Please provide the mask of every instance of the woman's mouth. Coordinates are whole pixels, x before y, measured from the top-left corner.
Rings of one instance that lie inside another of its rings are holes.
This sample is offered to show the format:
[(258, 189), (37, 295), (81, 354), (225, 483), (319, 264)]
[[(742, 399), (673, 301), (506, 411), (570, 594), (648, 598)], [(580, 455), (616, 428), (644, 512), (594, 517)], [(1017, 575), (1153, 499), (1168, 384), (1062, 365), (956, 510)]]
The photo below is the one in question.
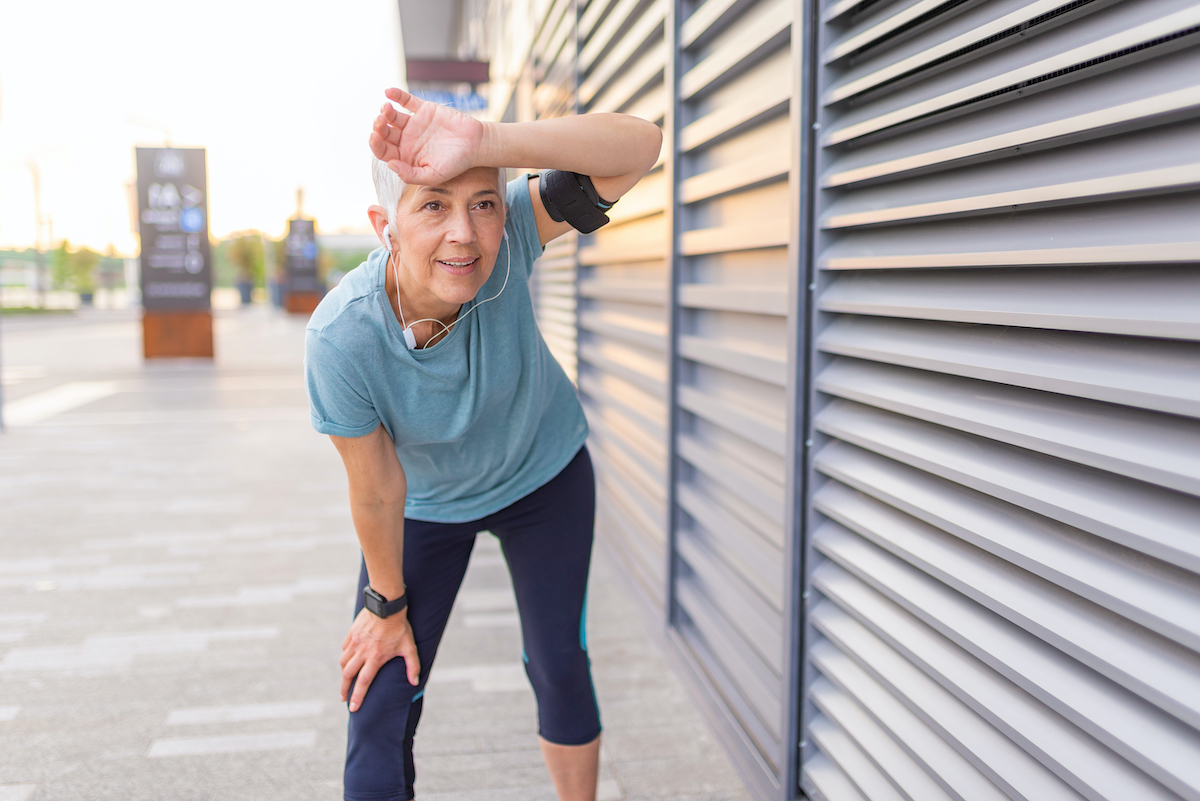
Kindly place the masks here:
[(471, 259), (462, 258), (441, 260), (437, 260), (437, 263), (450, 273), (456, 275), (463, 275), (472, 272), (480, 259), (476, 257)]

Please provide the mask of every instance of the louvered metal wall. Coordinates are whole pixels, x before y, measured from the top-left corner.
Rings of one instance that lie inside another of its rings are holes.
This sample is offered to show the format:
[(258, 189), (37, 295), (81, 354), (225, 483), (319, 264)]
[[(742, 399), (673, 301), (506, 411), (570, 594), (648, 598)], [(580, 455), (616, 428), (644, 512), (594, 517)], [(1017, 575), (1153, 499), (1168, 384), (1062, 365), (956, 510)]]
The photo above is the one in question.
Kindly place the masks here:
[(816, 337), (813, 501), (803, 776), (809, 794), (830, 801), (1200, 799), (1200, 224), (1200, 4), (1193, 0), (967, 0), (835, 0), (820, 9)]
[[(668, 290), (667, 183), (660, 159), (660, 165), (620, 201), (610, 215), (612, 222), (591, 236), (581, 236), (578, 257), (578, 385), (591, 430), (589, 446), (598, 470), (598, 535), (613, 549), (656, 614), (661, 617), (665, 603), (667, 554), (668, 424)], [(664, 24), (667, 0), (594, 0), (581, 9), (578, 21), (578, 102), (581, 112), (625, 112), (662, 124), (669, 99), (664, 86), (665, 49)]]
[[(573, 231), (548, 244), (542, 257), (535, 263), (530, 286), (539, 328), (550, 350), (573, 381), (578, 382), (577, 350), (578, 304), (576, 291), (578, 238)], [(574, 113), (576, 102), (576, 37), (577, 0), (557, 0), (550, 7), (532, 47), (529, 66), (531, 108), (526, 111), (533, 120), (565, 116)]]
[(794, 219), (792, 95), (795, 87), (791, 41), (794, 0), (711, 1), (682, 8), (677, 39), (678, 90), (676, 386), (674, 561), (672, 575), (672, 646), (727, 747), (760, 798), (779, 798), (797, 752), (787, 703), (791, 682), (789, 577), (785, 568), (794, 523), (789, 415), (793, 404), (789, 321), (795, 277)]

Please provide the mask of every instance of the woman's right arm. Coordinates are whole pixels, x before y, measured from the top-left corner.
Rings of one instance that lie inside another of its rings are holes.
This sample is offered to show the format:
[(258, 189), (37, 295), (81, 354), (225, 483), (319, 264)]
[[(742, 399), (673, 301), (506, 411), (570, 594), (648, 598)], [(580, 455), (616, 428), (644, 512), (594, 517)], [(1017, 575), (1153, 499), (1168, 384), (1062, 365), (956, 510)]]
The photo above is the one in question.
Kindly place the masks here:
[[(347, 472), (352, 517), (373, 589), (389, 600), (398, 599), (405, 591), (403, 576), (403, 535), (406, 480), (391, 439), (382, 425), (370, 434), (357, 438), (329, 437), (341, 456)], [(351, 687), (350, 711), (357, 711), (378, 670), (394, 657), (404, 657), (409, 683), (418, 685), (420, 667), (415, 643), (405, 609), (382, 620), (364, 608), (357, 616), (343, 644), (341, 697), (344, 702)]]

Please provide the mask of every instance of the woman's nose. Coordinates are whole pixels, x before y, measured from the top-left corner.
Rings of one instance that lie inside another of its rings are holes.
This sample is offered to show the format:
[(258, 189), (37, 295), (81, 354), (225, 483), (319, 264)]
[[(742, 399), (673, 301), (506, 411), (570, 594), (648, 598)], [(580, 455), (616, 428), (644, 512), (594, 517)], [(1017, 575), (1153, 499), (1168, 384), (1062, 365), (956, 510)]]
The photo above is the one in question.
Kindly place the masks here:
[(477, 236), (473, 223), (468, 212), (465, 211), (451, 215), (446, 236), (448, 241), (459, 243), (470, 243), (476, 240)]

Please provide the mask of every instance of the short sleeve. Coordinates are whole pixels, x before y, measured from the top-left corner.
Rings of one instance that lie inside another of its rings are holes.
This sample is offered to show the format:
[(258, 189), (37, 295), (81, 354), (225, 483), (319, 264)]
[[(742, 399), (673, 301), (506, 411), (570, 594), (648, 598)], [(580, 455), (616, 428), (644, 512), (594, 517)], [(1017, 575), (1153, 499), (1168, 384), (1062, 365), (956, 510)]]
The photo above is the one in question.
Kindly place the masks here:
[(306, 333), (305, 356), (305, 373), (312, 425), (319, 433), (349, 438), (365, 436), (375, 430), (381, 422), (361, 375), (344, 354), (326, 340), (319, 331), (309, 329)]
[(513, 241), (513, 249), (518, 252), (513, 254), (513, 262), (526, 265), (526, 279), (532, 273), (532, 263), (543, 255), (544, 249), (540, 242), (532, 205), (529, 182), (534, 174), (525, 174), (509, 182), (506, 188), (506, 228)]

